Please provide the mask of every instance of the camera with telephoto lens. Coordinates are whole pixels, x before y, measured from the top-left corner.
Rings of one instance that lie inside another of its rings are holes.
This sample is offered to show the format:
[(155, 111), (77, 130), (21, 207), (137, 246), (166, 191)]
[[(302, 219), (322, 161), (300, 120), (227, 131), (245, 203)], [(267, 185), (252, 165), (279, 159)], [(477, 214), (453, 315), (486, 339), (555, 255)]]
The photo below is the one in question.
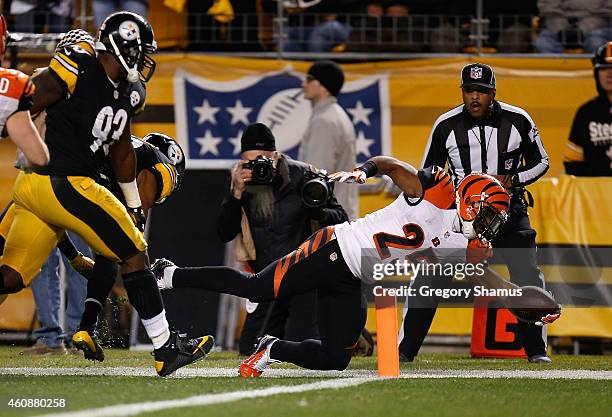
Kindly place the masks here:
[(258, 155), (256, 159), (248, 161), (243, 167), (252, 171), (252, 177), (248, 184), (249, 185), (268, 185), (272, 184), (274, 177), (274, 168), (272, 159), (261, 155)]
[(312, 208), (319, 208), (325, 205), (333, 192), (334, 183), (329, 178), (325, 170), (321, 170), (317, 172), (308, 171), (305, 176), (301, 192), (302, 200), (303, 204)]

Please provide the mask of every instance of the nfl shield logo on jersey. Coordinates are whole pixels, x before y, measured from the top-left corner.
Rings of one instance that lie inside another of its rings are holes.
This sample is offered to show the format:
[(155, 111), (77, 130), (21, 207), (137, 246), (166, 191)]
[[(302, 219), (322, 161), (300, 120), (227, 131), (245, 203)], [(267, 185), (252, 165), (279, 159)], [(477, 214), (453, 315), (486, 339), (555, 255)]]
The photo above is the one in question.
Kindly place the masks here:
[(472, 67), (470, 73), (470, 77), (473, 79), (478, 79), (482, 78), (482, 68), (480, 67)]

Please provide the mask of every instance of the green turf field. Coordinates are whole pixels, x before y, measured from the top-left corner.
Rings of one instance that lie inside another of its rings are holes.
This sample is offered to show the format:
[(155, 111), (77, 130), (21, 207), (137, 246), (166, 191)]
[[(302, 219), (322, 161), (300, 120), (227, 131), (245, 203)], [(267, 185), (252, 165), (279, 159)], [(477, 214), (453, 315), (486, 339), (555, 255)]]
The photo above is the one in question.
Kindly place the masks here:
[[(124, 350), (107, 350), (107, 360), (101, 364), (94, 364), (76, 356), (50, 357), (25, 357), (18, 354), (22, 348), (0, 347), (0, 416), (46, 415), (53, 413), (70, 413), (81, 409), (86, 417), (126, 415), (167, 416), (356, 416), (487, 416), (610, 416), (612, 408), (612, 357), (594, 356), (554, 356), (553, 366), (532, 365), (520, 360), (490, 360), (472, 359), (464, 355), (424, 354), (412, 364), (402, 365), (402, 379), (381, 380), (372, 376), (376, 367), (375, 358), (355, 358), (346, 373), (303, 373), (295, 367), (286, 366), (270, 371), (267, 377), (245, 380), (232, 376), (241, 360), (231, 353), (213, 353), (206, 359), (187, 368), (187, 373), (164, 379), (152, 375), (152, 359), (148, 352), (132, 352)], [(5, 404), (9, 398), (66, 398), (69, 407), (62, 409), (11, 409)], [(110, 406), (120, 406), (110, 410), (98, 410)], [(202, 377), (209, 370), (213, 374)], [(176, 400), (170, 404), (162, 401)]]

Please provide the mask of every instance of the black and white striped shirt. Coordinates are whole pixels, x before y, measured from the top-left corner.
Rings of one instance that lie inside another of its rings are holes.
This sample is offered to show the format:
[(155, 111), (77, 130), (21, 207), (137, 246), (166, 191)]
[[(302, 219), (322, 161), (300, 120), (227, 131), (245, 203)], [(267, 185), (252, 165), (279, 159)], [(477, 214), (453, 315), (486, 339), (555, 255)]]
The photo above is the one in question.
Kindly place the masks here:
[(527, 112), (520, 108), (495, 100), (490, 115), (486, 120), (478, 121), (471, 117), (462, 104), (440, 116), (435, 122), (424, 154), (422, 167), (436, 165), (444, 167), (447, 163), (456, 183), (471, 172), (483, 172), (495, 175), (515, 175), (514, 186), (528, 185), (544, 175), (549, 166), (548, 157), (535, 124)]

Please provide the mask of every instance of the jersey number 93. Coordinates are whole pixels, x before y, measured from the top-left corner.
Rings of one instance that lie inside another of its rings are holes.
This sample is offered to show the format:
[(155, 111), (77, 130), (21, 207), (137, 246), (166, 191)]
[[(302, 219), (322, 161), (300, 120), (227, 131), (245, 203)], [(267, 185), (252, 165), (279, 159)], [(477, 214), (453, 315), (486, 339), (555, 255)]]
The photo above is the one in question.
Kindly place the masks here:
[[(90, 149), (95, 153), (100, 147), (102, 147), (104, 154), (108, 155), (110, 146), (112, 142), (118, 140), (123, 132), (128, 119), (127, 112), (123, 109), (118, 109), (116, 114), (111, 106), (105, 106), (100, 111), (97, 116), (92, 130), (92, 134), (95, 138), (94, 142), (90, 145)], [(112, 135), (109, 137), (112, 130)]]

